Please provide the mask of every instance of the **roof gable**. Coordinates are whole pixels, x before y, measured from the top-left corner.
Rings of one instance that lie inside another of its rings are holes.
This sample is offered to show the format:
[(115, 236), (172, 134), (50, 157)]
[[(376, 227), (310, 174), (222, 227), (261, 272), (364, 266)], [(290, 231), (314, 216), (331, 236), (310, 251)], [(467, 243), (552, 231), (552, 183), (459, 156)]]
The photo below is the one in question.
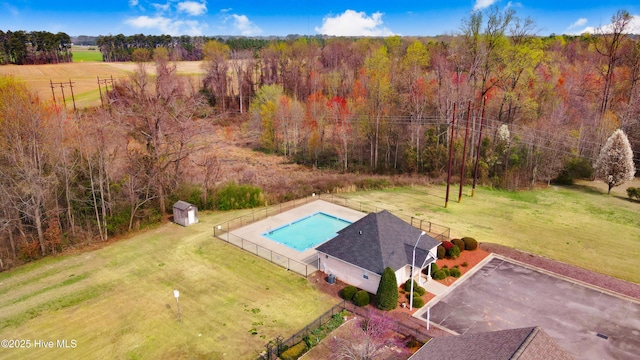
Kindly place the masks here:
[(553, 339), (538, 327), (521, 328), (444, 337), (433, 338), (409, 358), (412, 360), (445, 360), (450, 359), (450, 354), (456, 354), (456, 359), (463, 360), (488, 359), (501, 360), (515, 359), (524, 360), (568, 360), (573, 358), (569, 354), (558, 346)]
[[(338, 236), (321, 245), (316, 250), (360, 267), (379, 274), (387, 267), (397, 270), (412, 263), (413, 249), (421, 231), (385, 210), (378, 213), (371, 213), (338, 232)], [(428, 255), (428, 251), (441, 243), (425, 234), (420, 239), (416, 252), (416, 264), (422, 264)]]
[(180, 200), (173, 205), (173, 209), (174, 208), (181, 210), (187, 210), (192, 207), (194, 207), (195, 206), (187, 202)]

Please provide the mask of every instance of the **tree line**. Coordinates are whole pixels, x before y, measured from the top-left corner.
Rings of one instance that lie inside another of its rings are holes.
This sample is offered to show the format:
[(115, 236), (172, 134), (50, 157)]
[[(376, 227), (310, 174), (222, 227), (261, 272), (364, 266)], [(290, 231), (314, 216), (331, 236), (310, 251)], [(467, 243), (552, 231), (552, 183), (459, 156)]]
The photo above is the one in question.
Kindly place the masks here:
[[(533, 35), (531, 20), (518, 18), (513, 11), (493, 9), (464, 18), (461, 34), (437, 40), (399, 37), (375, 38), (295, 38), (270, 42), (258, 50), (235, 48), (220, 40), (208, 40), (201, 46), (204, 74), (201, 83), (177, 74), (172, 59), (176, 52), (164, 46), (136, 48), (130, 53), (138, 68), (127, 80), (117, 82), (102, 107), (71, 114), (51, 104), (40, 102), (22, 83), (10, 78), (0, 79), (0, 259), (6, 262), (39, 257), (85, 241), (103, 240), (164, 218), (172, 201), (186, 198), (209, 210), (212, 197), (221, 183), (220, 164), (225, 155), (215, 153), (211, 134), (214, 121), (243, 129), (262, 151), (284, 155), (295, 162), (345, 173), (412, 174), (442, 178), (449, 168), (449, 149), (453, 153), (452, 168), (458, 181), (477, 175), (480, 183), (514, 190), (546, 181), (593, 175), (592, 167), (606, 139), (616, 128), (624, 129), (637, 156), (640, 143), (638, 84), (640, 77), (640, 46), (637, 38), (625, 33), (630, 17), (625, 11), (614, 15), (615, 33), (541, 37)], [(147, 67), (155, 66), (155, 74), (150, 76)]]
[(63, 32), (59, 32), (55, 34), (44, 31), (34, 31), (30, 32), (20, 31), (9, 31), (5, 32), (0, 29), (0, 65), (12, 64), (21, 65), (46, 64), (52, 64), (63, 63), (72, 61), (71, 46), (71, 41), (70, 36)]

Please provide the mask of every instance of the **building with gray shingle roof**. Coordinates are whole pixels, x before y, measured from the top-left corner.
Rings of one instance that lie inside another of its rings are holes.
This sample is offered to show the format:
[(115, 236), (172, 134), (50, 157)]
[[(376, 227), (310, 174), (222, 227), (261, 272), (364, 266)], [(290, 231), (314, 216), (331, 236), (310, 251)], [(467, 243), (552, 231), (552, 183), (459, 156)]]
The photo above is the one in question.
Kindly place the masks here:
[(413, 251), (416, 246), (415, 259), (416, 268), (415, 275), (419, 274), (422, 269), (436, 260), (436, 247), (442, 243), (426, 234), (421, 235), (422, 231), (414, 227), (385, 210), (377, 213), (371, 213), (340, 231), (337, 236), (316, 248), (319, 253), (320, 269), (328, 274), (332, 274), (342, 281), (373, 293), (377, 291), (378, 284), (383, 270), (388, 266), (396, 272), (396, 277), (399, 285), (405, 282), (411, 275), (411, 265), (413, 261)]
[(573, 358), (564, 350), (545, 332), (539, 326), (513, 329), (434, 338), (421, 347), (409, 360), (488, 360), (572, 360)]

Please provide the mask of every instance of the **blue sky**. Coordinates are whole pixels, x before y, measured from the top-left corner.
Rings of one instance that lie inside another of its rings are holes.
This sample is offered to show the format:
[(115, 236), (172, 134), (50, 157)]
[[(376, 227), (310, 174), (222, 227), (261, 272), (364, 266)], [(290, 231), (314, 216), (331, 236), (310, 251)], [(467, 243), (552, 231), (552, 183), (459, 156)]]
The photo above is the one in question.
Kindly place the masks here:
[(279, 1), (153, 0), (116, 0), (62, 1), (40, 0), (0, 0), (0, 31), (12, 30), (64, 32), (72, 36), (82, 35), (135, 34), (208, 35), (282, 36), (292, 34), (308, 35), (325, 34), (341, 36), (356, 36), (419, 35), (428, 36), (458, 33), (462, 20), (475, 10), (482, 10), (494, 5), (502, 9), (511, 6), (519, 17), (531, 17), (535, 22), (538, 35), (559, 34), (577, 34), (607, 25), (618, 10), (624, 9), (634, 16), (634, 33), (640, 33), (640, 0), (593, 1), (589, 0), (525, 0), (517, 1), (495, 0), (473, 0), (375, 1), (339, 1), (283, 0)]

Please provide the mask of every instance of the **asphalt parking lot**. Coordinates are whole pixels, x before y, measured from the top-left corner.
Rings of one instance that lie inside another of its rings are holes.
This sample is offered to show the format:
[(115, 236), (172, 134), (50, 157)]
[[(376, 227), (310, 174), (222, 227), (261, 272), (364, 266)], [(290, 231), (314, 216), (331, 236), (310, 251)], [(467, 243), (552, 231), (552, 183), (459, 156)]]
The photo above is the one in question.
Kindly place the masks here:
[(640, 359), (640, 303), (546, 273), (496, 256), (436, 303), (430, 310), (431, 322), (460, 334), (533, 326), (539, 326), (577, 359)]

